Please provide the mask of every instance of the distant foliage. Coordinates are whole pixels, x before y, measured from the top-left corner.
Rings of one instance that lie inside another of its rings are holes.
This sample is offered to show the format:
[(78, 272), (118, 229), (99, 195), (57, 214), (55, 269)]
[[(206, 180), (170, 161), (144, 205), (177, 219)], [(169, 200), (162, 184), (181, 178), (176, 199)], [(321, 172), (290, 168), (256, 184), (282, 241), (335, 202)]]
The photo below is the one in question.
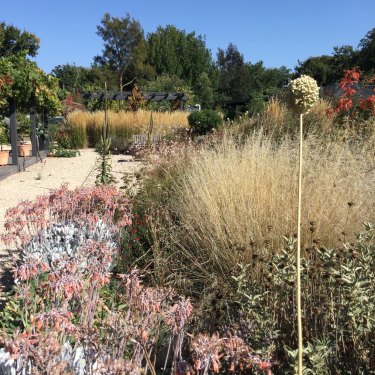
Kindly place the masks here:
[(20, 53), (25, 53), (31, 57), (35, 57), (39, 48), (40, 39), (33, 34), (26, 31), (22, 31), (16, 27), (12, 25), (8, 25), (4, 22), (0, 22), (0, 57), (16, 55)]
[(200, 111), (197, 111), (190, 114), (188, 118), (189, 124), (192, 129), (193, 133), (201, 135), (205, 134), (221, 125), (223, 120), (220, 115), (216, 111), (212, 110), (204, 110)]
[(187, 33), (183, 30), (178, 30), (175, 26), (169, 25), (164, 28), (159, 26), (155, 32), (149, 34), (147, 39), (148, 43), (148, 61), (154, 66), (158, 75), (162, 74), (175, 75), (189, 84), (195, 84), (202, 72), (209, 72), (212, 63), (211, 54), (205, 43), (204, 37), (197, 35), (193, 32)]
[(339, 81), (342, 76), (344, 71), (350, 69), (354, 66), (358, 67), (366, 77), (374, 74), (375, 70), (375, 28), (374, 28), (368, 32), (363, 39), (361, 39), (357, 49), (353, 48), (353, 46), (347, 45), (336, 47), (333, 48), (332, 55), (326, 55), (310, 57), (304, 61), (300, 62), (296, 68), (296, 75), (306, 74), (316, 79), (319, 85), (328, 85)]
[(136, 77), (153, 76), (153, 68), (146, 62), (147, 56), (147, 44), (144, 38), (144, 32), (139, 22), (137, 21), (128, 14), (121, 18), (113, 17), (107, 12), (101, 20), (101, 25), (97, 26), (97, 33), (103, 40), (104, 44), (104, 48), (101, 55), (95, 57), (94, 62), (99, 66), (107, 67), (116, 72), (118, 77), (118, 90), (123, 91), (126, 77), (131, 79)]

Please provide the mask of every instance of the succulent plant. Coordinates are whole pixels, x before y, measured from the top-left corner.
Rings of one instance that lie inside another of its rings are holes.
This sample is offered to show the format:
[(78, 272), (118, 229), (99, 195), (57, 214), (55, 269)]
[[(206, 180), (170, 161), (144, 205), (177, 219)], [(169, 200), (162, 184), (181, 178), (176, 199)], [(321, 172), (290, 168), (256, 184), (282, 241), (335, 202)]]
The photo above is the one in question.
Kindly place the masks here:
[[(64, 262), (68, 259), (73, 259), (85, 244), (88, 239), (107, 244), (110, 248), (115, 249), (116, 245), (113, 234), (104, 222), (98, 221), (92, 230), (87, 227), (83, 227), (73, 222), (69, 222), (65, 224), (58, 223), (54, 224), (46, 229), (41, 233), (33, 238), (27, 245), (24, 251), (24, 256), (45, 262), (53, 269), (58, 260), (60, 268)], [(81, 264), (80, 268), (85, 268), (87, 264)], [(108, 265), (109, 270), (112, 265)]]

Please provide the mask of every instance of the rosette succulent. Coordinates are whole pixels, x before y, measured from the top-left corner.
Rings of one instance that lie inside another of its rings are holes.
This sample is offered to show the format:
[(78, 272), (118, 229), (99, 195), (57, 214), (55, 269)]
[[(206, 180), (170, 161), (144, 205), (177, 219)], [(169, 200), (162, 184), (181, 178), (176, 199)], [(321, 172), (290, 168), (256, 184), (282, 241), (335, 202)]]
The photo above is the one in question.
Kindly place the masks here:
[(300, 78), (295, 79), (290, 82), (288, 86), (289, 92), (289, 99), (292, 109), (296, 112), (300, 114), (304, 114), (308, 113), (315, 103), (319, 98), (319, 88), (317, 84), (316, 80), (306, 75), (302, 75)]

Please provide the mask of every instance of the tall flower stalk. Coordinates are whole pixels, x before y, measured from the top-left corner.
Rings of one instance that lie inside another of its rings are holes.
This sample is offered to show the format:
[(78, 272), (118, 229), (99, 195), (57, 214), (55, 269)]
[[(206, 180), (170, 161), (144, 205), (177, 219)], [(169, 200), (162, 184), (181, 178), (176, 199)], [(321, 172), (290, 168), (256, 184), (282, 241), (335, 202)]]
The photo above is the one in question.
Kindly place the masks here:
[(314, 79), (303, 74), (301, 77), (291, 81), (289, 85), (290, 103), (293, 110), (299, 114), (300, 123), (299, 138), (299, 163), (298, 186), (298, 200), (297, 223), (297, 239), (296, 270), (296, 284), (297, 314), (298, 338), (298, 375), (302, 375), (303, 367), (303, 343), (302, 320), (301, 293), (301, 226), (302, 204), (302, 183), (303, 161), (303, 115), (309, 112), (312, 107), (319, 98), (319, 87)]
[(107, 185), (115, 182), (115, 179), (112, 173), (111, 158), (111, 154), (110, 150), (111, 144), (111, 140), (109, 136), (108, 106), (107, 91), (107, 84), (105, 81), (105, 115), (101, 139), (98, 152), (99, 152), (98, 165), (97, 171), (99, 172), (96, 178), (96, 185)]

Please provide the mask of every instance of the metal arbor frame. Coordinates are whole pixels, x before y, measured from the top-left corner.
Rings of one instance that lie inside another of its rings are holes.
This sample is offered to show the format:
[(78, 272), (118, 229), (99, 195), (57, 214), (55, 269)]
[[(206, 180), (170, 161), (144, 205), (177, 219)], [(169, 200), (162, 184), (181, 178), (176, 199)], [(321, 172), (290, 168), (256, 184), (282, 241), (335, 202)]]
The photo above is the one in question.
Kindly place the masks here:
[[(108, 92), (107, 94), (104, 92), (87, 92), (80, 95), (84, 99), (96, 99), (101, 101), (106, 99), (120, 102), (124, 101), (128, 101), (133, 110), (137, 109), (139, 103), (152, 101), (156, 102), (167, 101), (173, 102), (172, 109), (175, 110), (183, 107), (184, 103), (189, 99), (184, 93), (166, 92), (142, 92), (136, 85), (132, 91), (116, 92)], [(118, 107), (121, 107), (120, 103)]]
[[(146, 92), (141, 94), (143, 99), (146, 101), (153, 101), (158, 102), (166, 100), (167, 101), (175, 101), (186, 102), (189, 98), (183, 93), (161, 92)], [(107, 96), (104, 92), (88, 92), (81, 94), (82, 98), (87, 99), (96, 99), (103, 100), (106, 98), (110, 100), (120, 101), (124, 101), (128, 100), (134, 95), (134, 91), (125, 91), (121, 93), (120, 92), (108, 93), (107, 92)]]

